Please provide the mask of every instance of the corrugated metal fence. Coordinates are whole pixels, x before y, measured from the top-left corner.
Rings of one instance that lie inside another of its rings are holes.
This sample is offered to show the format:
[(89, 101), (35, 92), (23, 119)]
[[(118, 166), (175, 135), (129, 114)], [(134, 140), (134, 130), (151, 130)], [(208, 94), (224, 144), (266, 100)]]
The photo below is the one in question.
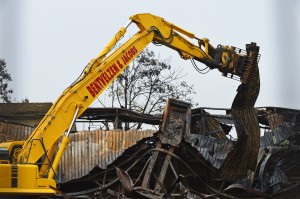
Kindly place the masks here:
[[(96, 166), (104, 168), (118, 157), (128, 148), (134, 145), (138, 141), (146, 137), (152, 136), (155, 131), (153, 130), (143, 130), (145, 131), (131, 130), (127, 131), (117, 130), (106, 131), (102, 130), (97, 130), (93, 131), (84, 131), (70, 134), (70, 142), (61, 160), (58, 171), (58, 179), (60, 182), (64, 182), (81, 177), (87, 174)], [(0, 122), (0, 142), (12, 140), (26, 140), (34, 128), (29, 126), (5, 122)]]
[(59, 181), (64, 182), (77, 178), (81, 177), (87, 174), (96, 166), (98, 166), (105, 169), (107, 165), (111, 163), (118, 157), (128, 148), (134, 145), (138, 141), (146, 137), (152, 136), (155, 131), (153, 130), (146, 130), (142, 131), (132, 130), (127, 131), (115, 130), (110, 131), (98, 130), (93, 131), (84, 131), (73, 134), (70, 135), (70, 143), (63, 156), (60, 163), (58, 177)]
[(30, 134), (33, 130), (34, 128), (30, 126), (28, 126), (21, 124), (17, 124), (13, 123), (5, 122), (0, 121), (0, 142), (10, 141), (11, 140), (18, 141), (27, 139)]

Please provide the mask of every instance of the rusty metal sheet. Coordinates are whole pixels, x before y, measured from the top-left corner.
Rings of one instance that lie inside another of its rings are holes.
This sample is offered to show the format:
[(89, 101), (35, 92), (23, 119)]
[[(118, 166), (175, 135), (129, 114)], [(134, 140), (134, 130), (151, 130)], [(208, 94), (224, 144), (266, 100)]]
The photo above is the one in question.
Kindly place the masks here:
[(221, 176), (228, 180), (233, 179), (241, 179), (247, 176), (248, 170), (254, 171), (256, 167), (258, 153), (260, 142), (260, 131), (258, 119), (257, 114), (255, 111), (254, 106), (258, 96), (260, 88), (260, 83), (259, 70), (257, 61), (257, 57), (259, 50), (259, 46), (256, 45), (256, 43), (246, 44), (247, 55), (249, 55), (249, 58), (245, 64), (245, 70), (242, 79), (242, 83), (237, 90), (237, 93), (232, 104), (231, 110), (231, 114), (233, 118), (237, 134), (237, 141), (233, 149), (225, 160), (223, 165), (221, 169)]
[(280, 146), (276, 146), (274, 147), (269, 147), (269, 151), (268, 153), (262, 162), (259, 169), (259, 179), (260, 189), (263, 191), (274, 187), (275, 188), (271, 191), (274, 193), (278, 192), (275, 190), (278, 189), (280, 185), (288, 182), (288, 178), (286, 174), (287, 168), (291, 166), (294, 166), (294, 164), (299, 164), (290, 162), (290, 160), (289, 155), (293, 156), (294, 153), (299, 153), (299, 149), (288, 149), (284, 147)]
[(260, 139), (260, 147), (262, 147), (271, 146), (273, 142), (273, 133), (270, 131), (266, 131), (262, 137)]
[(94, 131), (84, 131), (72, 134), (70, 134), (70, 142), (67, 148), (62, 157), (59, 167), (59, 171), (58, 178), (60, 182), (64, 182), (81, 177), (88, 174), (94, 167), (98, 166), (104, 169), (111, 163), (115, 160), (127, 149), (135, 144), (140, 140), (146, 137), (152, 136), (155, 131), (153, 130), (146, 130), (142, 131), (134, 130), (125, 131), (117, 130), (106, 131), (102, 130), (96, 130)]
[(282, 123), (276, 130), (275, 128), (274, 135), (274, 136), (276, 140), (273, 141), (276, 141), (276, 144), (282, 143), (284, 141), (289, 138), (289, 137), (294, 135), (297, 134), (293, 129), (294, 126), (290, 124), (285, 122), (286, 123)]
[(192, 134), (187, 137), (185, 137), (185, 140), (189, 143), (195, 148), (196, 148), (199, 153), (203, 156), (203, 158), (210, 162), (214, 167), (218, 169), (222, 166), (224, 161), (228, 154), (232, 149), (234, 145), (234, 142), (228, 139), (224, 139), (211, 137), (203, 135), (200, 135)]
[(8, 122), (0, 121), (0, 142), (3, 142), (12, 140), (17, 141), (26, 140), (34, 128), (33, 127), (21, 124), (12, 123)]
[(282, 167), (283, 163), (283, 160), (282, 160), (280, 161), (276, 164), (276, 165), (274, 169), (274, 172), (272, 176), (270, 176), (269, 183), (269, 184), (274, 185), (278, 183), (284, 183), (288, 182), (287, 176), (286, 176), (285, 172)]
[(281, 144), (282, 142), (295, 135), (298, 134), (293, 128), (295, 126), (289, 123), (285, 122), (281, 124), (272, 132), (270, 131), (265, 133), (260, 139), (260, 146), (262, 147), (266, 147)]
[(189, 134), (190, 132), (191, 110), (191, 105), (192, 104), (181, 101), (172, 99), (169, 98), (165, 109), (162, 121), (162, 125), (161, 125), (159, 137), (164, 144), (169, 144), (173, 146), (178, 146), (180, 143), (184, 134)]
[(193, 111), (194, 116), (193, 119), (195, 121), (193, 121), (191, 129), (193, 129), (193, 133), (195, 134), (210, 135), (213, 137), (220, 138), (227, 138), (225, 133), (222, 128), (220, 122), (217, 118), (217, 117), (220, 118), (221, 117), (220, 115), (216, 116), (217, 115), (212, 115), (206, 111), (205, 112), (204, 108), (198, 108)]
[(271, 114), (266, 117), (268, 121), (270, 129), (273, 131), (281, 124), (284, 122), (284, 117), (282, 115), (275, 113), (276, 114)]

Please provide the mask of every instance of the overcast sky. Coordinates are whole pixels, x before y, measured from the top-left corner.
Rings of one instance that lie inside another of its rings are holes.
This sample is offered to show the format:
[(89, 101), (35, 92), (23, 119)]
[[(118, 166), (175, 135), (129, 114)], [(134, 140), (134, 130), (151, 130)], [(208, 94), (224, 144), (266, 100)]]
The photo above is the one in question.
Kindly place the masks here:
[[(261, 58), (259, 63), (261, 83), (261, 90), (256, 106), (277, 106), (300, 109), (299, 77), (300, 73), (300, 2), (296, 0), (234, 0), (220, 1), (212, 0), (208, 1), (192, 0), (181, 1), (177, 0), (150, 1), (140, 0), (120, 1), (112, 0), (108, 1), (92, 0), (83, 1), (71, 0), (0, 0), (0, 58), (5, 59), (7, 63), (7, 67), (13, 78), (14, 99), (20, 100), (26, 97), (32, 102), (54, 102), (64, 89), (70, 85), (78, 76), (89, 61), (97, 55), (115, 34), (121, 26), (125, 25), (131, 15), (148, 12), (159, 16), (193, 33), (199, 38), (207, 37), (215, 48), (219, 44), (230, 45), (245, 49), (245, 43), (256, 42), (260, 47)], [(189, 84), (193, 84), (197, 93), (194, 97), (200, 106), (223, 107), (230, 107), (236, 92), (238, 82), (222, 77), (218, 71), (212, 71), (206, 75), (202, 75), (196, 72), (190, 61), (181, 60), (176, 52), (165, 47), (157, 47), (150, 44), (150, 48), (163, 57), (171, 57), (173, 66), (181, 66), (188, 75), (184, 78)], [(136, 31), (134, 30), (124, 37), (128, 38)]]

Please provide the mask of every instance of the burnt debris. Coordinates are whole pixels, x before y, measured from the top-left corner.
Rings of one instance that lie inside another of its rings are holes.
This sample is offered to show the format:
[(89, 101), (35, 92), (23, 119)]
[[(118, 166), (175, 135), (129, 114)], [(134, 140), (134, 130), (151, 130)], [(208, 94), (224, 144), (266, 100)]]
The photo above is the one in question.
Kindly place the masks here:
[(245, 175), (229, 179), (224, 177), (224, 165), (228, 159), (229, 155), (237, 144), (237, 140), (230, 137), (236, 128), (234, 118), (230, 109), (214, 109), (212, 110), (225, 113), (210, 114), (211, 108), (199, 108), (191, 110), (188, 104), (175, 100), (169, 100), (161, 120), (160, 129), (151, 136), (143, 138), (134, 145), (129, 147), (105, 169), (96, 167), (86, 175), (60, 184), (60, 189), (67, 197), (112, 198), (298, 198), (300, 194), (299, 188), (300, 182), (299, 163), (300, 137), (298, 128), (299, 124), (298, 116), (300, 111), (296, 110), (274, 107), (253, 108), (255, 115), (258, 119), (258, 125), (260, 134), (258, 144), (257, 155), (254, 159), (255, 163), (254, 168), (246, 170)]

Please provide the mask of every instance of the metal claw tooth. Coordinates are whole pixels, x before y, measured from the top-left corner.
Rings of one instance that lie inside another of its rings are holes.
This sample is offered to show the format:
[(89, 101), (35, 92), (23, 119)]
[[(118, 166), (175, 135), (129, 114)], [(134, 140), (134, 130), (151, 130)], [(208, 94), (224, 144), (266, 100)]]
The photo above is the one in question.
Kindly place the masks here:
[(248, 57), (246, 62), (243, 68), (243, 75), (241, 79), (242, 82), (246, 84), (250, 84), (253, 80), (255, 71), (257, 67), (257, 63), (258, 53), (251, 51), (249, 57)]

